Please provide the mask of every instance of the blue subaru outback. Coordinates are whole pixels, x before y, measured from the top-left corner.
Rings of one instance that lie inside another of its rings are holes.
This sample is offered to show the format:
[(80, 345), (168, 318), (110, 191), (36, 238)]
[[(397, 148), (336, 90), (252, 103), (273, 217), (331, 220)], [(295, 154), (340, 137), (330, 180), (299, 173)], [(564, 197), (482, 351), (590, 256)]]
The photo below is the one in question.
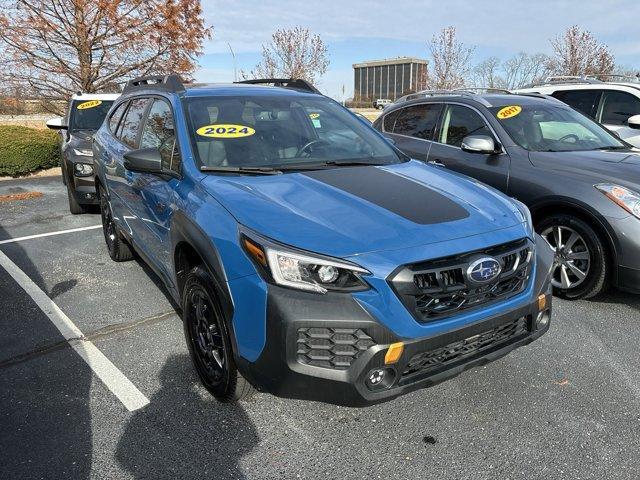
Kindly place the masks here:
[(549, 273), (554, 257), (549, 247), (534, 234), (527, 208), (492, 189), (460, 175), (408, 159), (366, 123), (304, 81), (271, 79), (224, 85), (183, 85), (177, 76), (143, 78), (129, 82), (94, 139), (96, 179), (106, 243), (113, 261), (130, 260), (135, 253), (153, 268), (181, 309), (186, 339), (196, 371), (207, 389), (221, 401), (238, 400), (256, 389), (286, 397), (310, 399), (355, 406), (371, 404), (438, 383), (469, 368), (489, 362), (535, 340), (548, 330), (551, 314)]

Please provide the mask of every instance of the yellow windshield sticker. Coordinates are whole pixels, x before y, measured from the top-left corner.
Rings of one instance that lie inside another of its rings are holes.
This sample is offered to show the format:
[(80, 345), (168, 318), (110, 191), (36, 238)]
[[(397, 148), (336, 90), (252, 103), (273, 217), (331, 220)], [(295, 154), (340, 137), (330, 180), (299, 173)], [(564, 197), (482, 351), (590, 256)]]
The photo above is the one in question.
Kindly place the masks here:
[(313, 113), (309, 114), (309, 116), (312, 120), (317, 119), (321, 116), (320, 115), (319, 113)]
[(498, 111), (497, 116), (498, 119), (502, 120), (514, 117), (521, 113), (523, 107), (519, 106), (507, 106)]
[(102, 104), (102, 100), (90, 100), (92, 101), (87, 101), (79, 104), (77, 105), (77, 109), (81, 110), (86, 109), (88, 109), (96, 107)]
[(195, 131), (198, 135), (206, 137), (227, 139), (247, 137), (255, 134), (255, 130), (252, 128), (247, 126), (231, 124), (216, 124), (214, 125), (207, 125), (199, 128)]

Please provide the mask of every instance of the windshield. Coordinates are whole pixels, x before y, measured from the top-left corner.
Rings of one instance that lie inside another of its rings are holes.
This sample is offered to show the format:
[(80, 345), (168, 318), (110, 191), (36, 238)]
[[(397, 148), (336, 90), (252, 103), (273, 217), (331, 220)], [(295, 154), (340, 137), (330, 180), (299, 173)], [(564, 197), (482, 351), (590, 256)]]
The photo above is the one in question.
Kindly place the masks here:
[(556, 105), (543, 105), (538, 103), (534, 105), (513, 105), (505, 107), (496, 107), (490, 109), (513, 140), (522, 147), (531, 151), (580, 151), (604, 149), (624, 149), (629, 147), (592, 120), (570, 108)]
[(113, 100), (74, 100), (72, 103), (69, 117), (69, 128), (71, 131), (78, 130), (88, 130), (97, 131), (100, 127), (102, 123), (113, 103)]
[(231, 167), (235, 168), (258, 167), (278, 168), (330, 163), (351, 162), (378, 164), (396, 163), (401, 160), (393, 148), (371, 128), (335, 102), (323, 97), (303, 97), (295, 95), (279, 96), (214, 96), (188, 99), (187, 108), (194, 148), (201, 167)]

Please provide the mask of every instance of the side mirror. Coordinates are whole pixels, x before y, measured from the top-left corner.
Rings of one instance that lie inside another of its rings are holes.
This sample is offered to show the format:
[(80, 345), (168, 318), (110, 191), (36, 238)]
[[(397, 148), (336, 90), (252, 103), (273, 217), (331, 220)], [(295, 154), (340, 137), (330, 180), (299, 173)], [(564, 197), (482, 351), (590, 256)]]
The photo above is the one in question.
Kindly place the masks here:
[(629, 127), (633, 129), (639, 129), (640, 131), (640, 115), (635, 115), (631, 117), (630, 117), (627, 122)]
[(392, 146), (396, 146), (396, 141), (392, 138), (386, 135), (383, 135), (386, 141), (392, 145)]
[(147, 173), (162, 173), (162, 159), (159, 150), (156, 148), (143, 148), (145, 149), (134, 150), (124, 154), (124, 166), (128, 171)]
[(56, 118), (49, 119), (46, 123), (47, 128), (55, 130), (65, 130), (69, 127), (62, 122), (64, 121), (62, 117), (54, 117)]
[(490, 154), (494, 154), (497, 150), (495, 142), (491, 137), (483, 135), (469, 135), (471, 136), (464, 137), (461, 144), (461, 150), (471, 153)]

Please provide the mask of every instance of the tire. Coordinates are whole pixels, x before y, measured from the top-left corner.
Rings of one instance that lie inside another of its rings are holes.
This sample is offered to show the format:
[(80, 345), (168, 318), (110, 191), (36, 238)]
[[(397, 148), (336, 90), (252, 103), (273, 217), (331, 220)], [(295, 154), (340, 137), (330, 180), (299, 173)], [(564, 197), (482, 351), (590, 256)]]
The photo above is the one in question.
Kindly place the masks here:
[[(605, 291), (608, 284), (609, 271), (608, 252), (605, 242), (590, 224), (581, 219), (571, 215), (557, 214), (543, 219), (536, 226), (536, 230), (550, 245), (556, 253), (552, 281), (554, 294), (561, 298), (572, 300), (591, 298)], [(556, 247), (556, 240), (560, 231), (560, 252)]]
[(108, 252), (111, 259), (116, 262), (122, 262), (131, 260), (135, 257), (130, 246), (126, 244), (114, 221), (110, 205), (107, 199), (107, 195), (103, 187), (99, 187), (100, 205), (100, 209), (104, 236)]
[(182, 312), (185, 336), (194, 367), (203, 385), (216, 399), (222, 402), (234, 402), (250, 398), (256, 392), (249, 382), (239, 373), (234, 360), (231, 339), (218, 297), (212, 280), (206, 269), (201, 266), (196, 266), (188, 273), (182, 295)]
[(67, 182), (67, 193), (70, 213), (74, 215), (83, 214), (87, 212), (86, 207), (78, 203), (74, 195), (73, 195), (71, 186), (69, 182)]

